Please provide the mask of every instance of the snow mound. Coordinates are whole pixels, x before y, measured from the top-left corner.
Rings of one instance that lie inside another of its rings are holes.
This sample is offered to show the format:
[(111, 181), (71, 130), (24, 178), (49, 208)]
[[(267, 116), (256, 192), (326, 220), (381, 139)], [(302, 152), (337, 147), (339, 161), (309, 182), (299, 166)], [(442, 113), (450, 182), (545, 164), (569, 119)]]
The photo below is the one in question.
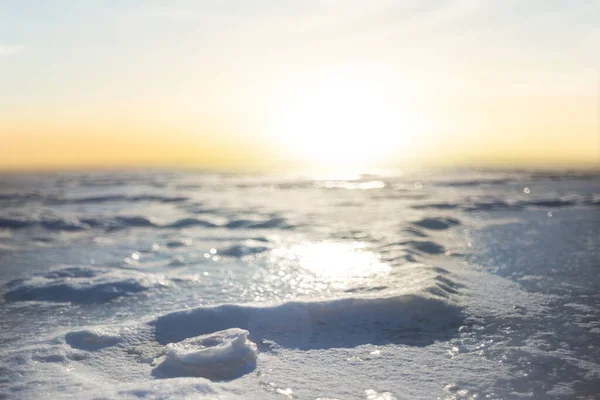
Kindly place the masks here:
[(288, 302), (273, 306), (257, 306), (223, 305), (215, 307), (203, 307), (166, 314), (149, 323), (154, 326), (156, 340), (162, 344), (177, 342), (190, 338), (234, 328), (249, 330), (251, 339), (261, 345), (272, 343), (279, 347), (305, 349), (348, 348), (364, 344), (402, 343), (413, 345), (427, 345), (437, 340), (445, 340), (455, 332), (463, 317), (461, 309), (443, 300), (417, 295), (404, 295), (385, 298), (350, 298), (326, 301)]
[(168, 350), (164, 360), (154, 371), (154, 375), (161, 377), (177, 377), (188, 376), (201, 377), (213, 380), (231, 379), (242, 375), (256, 368), (256, 361), (258, 353), (256, 344), (247, 339), (248, 331), (237, 328), (233, 328), (210, 334), (189, 338), (177, 343), (171, 343), (167, 345)]
[(97, 327), (68, 333), (65, 336), (66, 341), (71, 347), (83, 350), (92, 351), (118, 344), (121, 340), (121, 336), (115, 330), (108, 327)]
[(68, 302), (82, 304), (88, 304), (105, 302), (118, 297), (134, 294), (147, 290), (157, 284), (151, 280), (144, 274), (133, 271), (115, 270), (98, 268), (76, 267), (69, 267), (53, 270), (43, 275), (39, 275), (24, 279), (13, 280), (5, 285), (8, 290), (3, 297), (7, 301), (28, 301), (35, 300), (39, 301)]

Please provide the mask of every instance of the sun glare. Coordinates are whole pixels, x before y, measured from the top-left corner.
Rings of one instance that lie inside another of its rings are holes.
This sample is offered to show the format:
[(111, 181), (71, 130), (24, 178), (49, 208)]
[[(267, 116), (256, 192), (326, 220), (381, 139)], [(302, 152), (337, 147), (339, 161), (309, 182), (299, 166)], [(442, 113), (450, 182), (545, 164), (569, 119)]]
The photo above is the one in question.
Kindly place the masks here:
[(390, 266), (382, 262), (378, 256), (366, 249), (363, 243), (343, 243), (328, 241), (321, 242), (308, 242), (286, 247), (274, 249), (271, 254), (273, 262), (283, 265), (296, 264), (309, 275), (313, 275), (335, 286), (344, 287), (353, 281), (357, 281), (378, 275), (387, 274), (390, 270)]
[(348, 67), (314, 77), (301, 79), (280, 86), (273, 110), (274, 132), (287, 153), (294, 158), (309, 163), (330, 167), (352, 167), (374, 166), (401, 156), (403, 149), (410, 146), (416, 128), (414, 116), (410, 113), (397, 78), (384, 68), (364, 67)]

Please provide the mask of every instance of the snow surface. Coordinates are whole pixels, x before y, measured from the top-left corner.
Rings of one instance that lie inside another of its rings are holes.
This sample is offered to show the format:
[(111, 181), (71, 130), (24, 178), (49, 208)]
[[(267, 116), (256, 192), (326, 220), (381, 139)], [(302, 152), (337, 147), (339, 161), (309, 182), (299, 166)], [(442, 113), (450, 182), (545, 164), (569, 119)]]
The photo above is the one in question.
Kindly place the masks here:
[(169, 398), (227, 399), (498, 399), (531, 398), (535, 399), (598, 398), (600, 377), (600, 303), (597, 268), (600, 260), (600, 176), (590, 173), (445, 171), (413, 171), (398, 175), (363, 176), (353, 180), (317, 180), (305, 177), (215, 175), (179, 172), (32, 175), (2, 176), (0, 191), (0, 398), (164, 399)]

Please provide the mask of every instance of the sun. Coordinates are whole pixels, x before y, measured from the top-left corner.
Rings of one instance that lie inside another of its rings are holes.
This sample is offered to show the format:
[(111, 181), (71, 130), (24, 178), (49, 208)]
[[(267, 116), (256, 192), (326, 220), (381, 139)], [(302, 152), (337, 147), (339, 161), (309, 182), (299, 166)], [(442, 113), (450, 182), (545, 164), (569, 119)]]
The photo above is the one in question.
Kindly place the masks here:
[(305, 78), (291, 81), (281, 85), (278, 89), (273, 108), (274, 133), (281, 146), (290, 157), (310, 164), (328, 167), (368, 167), (391, 161), (402, 156), (403, 150), (409, 148), (416, 131), (416, 126), (396, 76), (382, 68), (352, 66)]

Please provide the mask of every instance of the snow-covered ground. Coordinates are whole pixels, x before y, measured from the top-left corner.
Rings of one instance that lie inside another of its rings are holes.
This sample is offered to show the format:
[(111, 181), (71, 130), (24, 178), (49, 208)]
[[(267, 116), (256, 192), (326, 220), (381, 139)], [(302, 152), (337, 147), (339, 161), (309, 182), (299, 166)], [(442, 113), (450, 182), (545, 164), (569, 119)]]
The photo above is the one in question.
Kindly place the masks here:
[(189, 172), (101, 173), (0, 176), (0, 398), (121, 398), (428, 399), (597, 398), (600, 394), (600, 175), (588, 173), (462, 171), (410, 171), (395, 175), (366, 175), (344, 180), (325, 180), (294, 176), (214, 175)]

